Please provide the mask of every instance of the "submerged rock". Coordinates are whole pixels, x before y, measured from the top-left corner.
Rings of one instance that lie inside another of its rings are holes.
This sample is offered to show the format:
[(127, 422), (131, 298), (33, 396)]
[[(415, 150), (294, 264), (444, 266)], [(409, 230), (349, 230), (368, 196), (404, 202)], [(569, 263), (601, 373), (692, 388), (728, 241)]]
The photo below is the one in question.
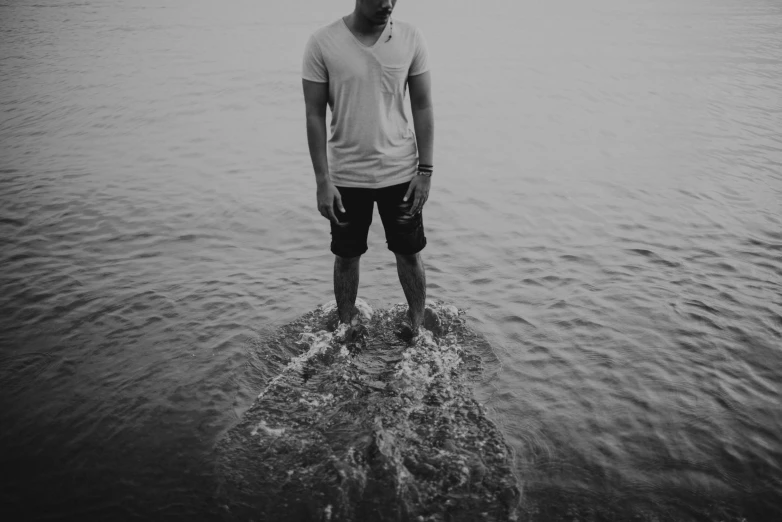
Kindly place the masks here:
[(271, 380), (245, 415), (217, 445), (220, 498), (228, 519), (264, 521), (516, 521), (520, 492), (513, 470), (512, 453), (501, 434), (472, 395), (468, 385), (479, 370), (479, 358), (470, 344), (476, 340), (454, 308), (431, 303), (439, 318), (437, 338), (425, 330), (410, 345), (399, 340), (396, 334), (407, 310), (403, 305), (375, 313), (361, 307), (361, 325), (351, 325), (351, 333), (346, 340), (347, 324), (330, 333), (326, 326), (334, 315), (333, 305), (321, 307), (281, 329), (273, 344), (295, 343), (297, 354), (277, 377)]

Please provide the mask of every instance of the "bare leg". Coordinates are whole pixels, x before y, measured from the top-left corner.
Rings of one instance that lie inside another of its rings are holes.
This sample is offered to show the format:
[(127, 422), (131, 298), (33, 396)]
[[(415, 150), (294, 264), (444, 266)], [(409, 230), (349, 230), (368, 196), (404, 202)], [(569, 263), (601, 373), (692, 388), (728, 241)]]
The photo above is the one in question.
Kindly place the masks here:
[(409, 308), (409, 314), (413, 331), (416, 332), (423, 322), (426, 296), (426, 283), (424, 266), (419, 252), (412, 255), (395, 254), (397, 263), (397, 269), (401, 285), (407, 300)]
[(340, 321), (349, 324), (356, 300), (359, 282), (359, 274), (360, 256), (349, 258), (344, 258), (339, 256), (335, 256), (334, 273), (334, 291), (337, 304), (338, 313)]

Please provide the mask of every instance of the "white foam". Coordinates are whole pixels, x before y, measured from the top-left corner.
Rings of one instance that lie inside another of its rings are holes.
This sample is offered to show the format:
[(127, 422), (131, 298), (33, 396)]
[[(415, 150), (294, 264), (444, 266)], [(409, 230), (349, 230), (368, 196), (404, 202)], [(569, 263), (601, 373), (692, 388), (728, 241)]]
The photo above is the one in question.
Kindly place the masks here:
[(251, 434), (252, 436), (256, 436), (261, 430), (267, 434), (271, 436), (278, 437), (283, 435), (285, 431), (285, 428), (272, 428), (268, 426), (264, 420), (261, 420), (252, 431)]
[[(343, 337), (348, 327), (347, 325), (342, 324), (333, 332), (329, 332), (322, 330), (315, 333), (305, 332), (300, 335), (299, 342), (303, 342), (309, 344), (309, 349), (305, 352), (291, 359), (283, 371), (272, 380), (261, 392), (258, 396), (260, 400), (267, 391), (277, 384), (283, 377), (291, 372), (299, 372), (303, 369), (303, 365), (310, 359), (315, 356), (323, 353), (331, 347), (333, 339)], [(339, 353), (341, 355), (347, 355), (347, 351), (343, 345)]]
[(374, 312), (370, 305), (361, 298), (357, 298), (355, 305), (363, 319), (367, 320), (371, 320)]

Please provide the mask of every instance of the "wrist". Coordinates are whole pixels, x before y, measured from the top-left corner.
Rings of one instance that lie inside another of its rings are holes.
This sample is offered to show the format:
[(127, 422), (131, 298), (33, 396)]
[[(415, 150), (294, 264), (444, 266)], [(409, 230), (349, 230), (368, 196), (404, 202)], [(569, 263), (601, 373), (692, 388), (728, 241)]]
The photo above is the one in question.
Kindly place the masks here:
[(433, 165), (429, 164), (419, 163), (417, 170), (417, 175), (420, 176), (431, 177), (433, 173)]

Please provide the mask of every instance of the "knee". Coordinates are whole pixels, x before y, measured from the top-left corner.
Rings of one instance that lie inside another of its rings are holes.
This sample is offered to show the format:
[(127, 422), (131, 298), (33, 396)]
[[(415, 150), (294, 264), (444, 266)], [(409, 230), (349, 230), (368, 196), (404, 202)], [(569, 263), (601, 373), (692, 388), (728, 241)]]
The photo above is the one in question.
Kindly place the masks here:
[(338, 269), (342, 270), (346, 270), (354, 267), (358, 265), (361, 256), (349, 257), (343, 257), (336, 255), (335, 258), (335, 265)]
[(401, 263), (405, 265), (413, 267), (419, 265), (421, 262), (421, 258), (420, 253), (412, 254), (403, 254), (395, 253), (397, 263)]

